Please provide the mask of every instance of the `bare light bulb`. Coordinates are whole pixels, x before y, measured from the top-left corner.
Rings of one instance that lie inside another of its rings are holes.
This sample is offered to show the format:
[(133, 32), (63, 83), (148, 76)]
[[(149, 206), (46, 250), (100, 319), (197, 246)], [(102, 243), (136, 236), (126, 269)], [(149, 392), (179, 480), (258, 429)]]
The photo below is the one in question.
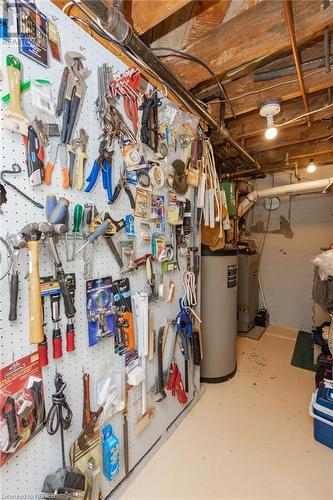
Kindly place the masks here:
[(274, 126), (267, 128), (265, 131), (265, 138), (268, 140), (273, 140), (277, 135), (278, 130), (277, 129), (275, 126)]
[(310, 173), (314, 173), (316, 170), (316, 166), (313, 159), (310, 159), (310, 161), (307, 167), (307, 172)]
[(267, 140), (271, 140), (275, 138), (277, 135), (278, 130), (277, 129), (274, 125), (273, 119), (273, 115), (268, 115), (267, 118), (267, 127), (265, 133), (265, 137)]

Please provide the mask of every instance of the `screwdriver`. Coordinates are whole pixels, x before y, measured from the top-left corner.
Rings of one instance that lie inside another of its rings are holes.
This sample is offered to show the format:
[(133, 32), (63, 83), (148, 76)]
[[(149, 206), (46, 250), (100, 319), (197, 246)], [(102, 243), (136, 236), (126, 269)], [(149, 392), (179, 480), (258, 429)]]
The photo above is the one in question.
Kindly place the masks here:
[(95, 231), (91, 233), (87, 236), (86, 241), (75, 254), (76, 255), (81, 251), (82, 251), (85, 246), (89, 243), (93, 243), (99, 236), (103, 235), (108, 228), (112, 222), (108, 219), (104, 221), (95, 229)]
[(76, 204), (74, 208), (73, 219), (73, 239), (72, 252), (72, 256), (71, 258), (67, 257), (67, 261), (73, 261), (75, 256), (76, 245), (77, 239), (77, 233), (79, 233), (82, 219), (83, 209), (82, 205), (78, 204)]

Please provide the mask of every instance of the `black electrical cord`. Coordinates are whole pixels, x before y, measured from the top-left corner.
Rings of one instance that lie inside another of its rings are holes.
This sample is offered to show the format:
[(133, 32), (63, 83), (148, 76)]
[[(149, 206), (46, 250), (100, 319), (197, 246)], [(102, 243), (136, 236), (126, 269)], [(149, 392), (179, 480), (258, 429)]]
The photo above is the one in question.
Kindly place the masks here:
[[(215, 80), (217, 85), (220, 90), (222, 97), (227, 103), (230, 108), (234, 118), (236, 117), (232, 107), (231, 103), (227, 94), (223, 86), (217, 76), (210, 67), (209, 65), (197, 57), (180, 50), (172, 48), (166, 47), (150, 47), (150, 50), (155, 51), (168, 51), (173, 53), (177, 56), (189, 60), (198, 64), (204, 67), (210, 74)], [(166, 57), (170, 56), (170, 54), (166, 54), (158, 57)]]
[[(61, 441), (62, 455), (63, 467), (67, 466), (66, 465), (65, 461), (64, 440), (63, 431), (68, 429), (70, 427), (73, 414), (71, 409), (66, 400), (66, 396), (63, 394), (67, 384), (64, 382), (61, 374), (57, 372), (55, 376), (54, 380), (56, 391), (52, 396), (52, 405), (48, 413), (45, 424), (48, 434), (53, 435), (57, 432), (60, 426), (61, 436)], [(62, 414), (64, 410), (65, 414)]]

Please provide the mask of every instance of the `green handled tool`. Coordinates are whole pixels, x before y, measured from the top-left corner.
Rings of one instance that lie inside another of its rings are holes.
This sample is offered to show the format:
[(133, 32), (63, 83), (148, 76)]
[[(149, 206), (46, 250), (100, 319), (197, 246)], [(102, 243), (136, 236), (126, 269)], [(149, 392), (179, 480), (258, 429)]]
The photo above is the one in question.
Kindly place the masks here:
[(82, 221), (83, 209), (82, 205), (78, 204), (76, 204), (74, 208), (73, 215), (73, 225), (72, 236), (73, 240), (72, 245), (72, 250), (71, 255), (67, 255), (67, 261), (74, 261), (76, 249), (77, 235), (80, 231), (81, 223)]

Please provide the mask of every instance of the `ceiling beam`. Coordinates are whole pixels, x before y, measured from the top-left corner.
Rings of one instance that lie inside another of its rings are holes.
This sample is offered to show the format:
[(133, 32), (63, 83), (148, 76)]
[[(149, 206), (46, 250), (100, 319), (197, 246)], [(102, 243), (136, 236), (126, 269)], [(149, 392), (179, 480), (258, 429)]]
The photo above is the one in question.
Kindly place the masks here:
[(228, 10), (232, 0), (197, 0), (194, 4), (191, 18), (188, 23), (186, 29), (182, 45), (182, 47), (197, 40), (216, 28), (221, 24)]
[(328, 123), (320, 122), (312, 123), (311, 128), (304, 124), (296, 126), (292, 128), (280, 128), (276, 139), (270, 141), (265, 139), (263, 133), (249, 138), (245, 140), (245, 146), (247, 150), (256, 152), (257, 153), (275, 149), (306, 142), (328, 137), (333, 135), (333, 128), (328, 128)]
[(332, 154), (332, 163), (333, 161), (333, 138), (322, 143), (320, 140), (308, 141), (305, 148), (304, 144), (295, 144), (280, 148), (258, 153), (258, 159), (262, 167), (275, 163), (285, 164), (287, 153), (289, 156), (289, 161), (299, 160), (306, 158), (314, 158), (326, 154)]
[[(124, 12), (127, 19), (133, 27), (137, 34), (141, 35), (164, 20), (175, 12), (183, 7), (192, 0), (132, 0), (124, 2)], [(112, 0), (107, 0), (106, 3), (112, 4)]]
[[(230, 131), (235, 138), (240, 139), (263, 134), (266, 126), (266, 121), (257, 111), (246, 114), (235, 119), (231, 119), (227, 121), (227, 125)], [(301, 100), (298, 98), (293, 100), (284, 102), (281, 107), (281, 112), (275, 118), (276, 123), (283, 123), (302, 114), (301, 104)], [(314, 93), (309, 96), (309, 104), (310, 110), (320, 109), (328, 104), (327, 91), (323, 91)], [(332, 107), (318, 113), (312, 115), (312, 120), (313, 122), (329, 118), (333, 116), (333, 107)], [(288, 129), (297, 126), (299, 126), (302, 121), (295, 121), (285, 126), (284, 128)], [(211, 116), (218, 116), (218, 111), (215, 109)], [(303, 123), (307, 122), (303, 119)]]
[[(288, 76), (277, 79), (271, 82), (253, 82), (252, 77), (249, 75), (225, 86), (226, 91), (232, 105), (233, 110), (236, 115), (241, 115), (248, 112), (259, 109), (263, 102), (270, 98), (276, 98), (283, 102), (302, 96), (297, 78), (293, 76)], [(325, 68), (320, 68), (315, 70), (304, 72), (304, 78), (306, 93), (310, 94), (333, 86), (333, 71), (326, 73)], [(226, 110), (226, 119), (232, 116), (229, 110)]]
[[(219, 75), (223, 75), (229, 70), (255, 59), (269, 56), (277, 52), (290, 48), (287, 26), (284, 20), (282, 1), (265, 0), (225, 23), (198, 40), (188, 45), (185, 49), (187, 53), (197, 56), (209, 64), (214, 72)], [(298, 44), (302, 44), (311, 39), (326, 26), (333, 22), (333, 4), (323, 10), (321, 0), (294, 0), (293, 4), (296, 39)], [(200, 82), (207, 80), (206, 70), (190, 62), (171, 57), (165, 60), (170, 69), (179, 76), (187, 87), (192, 88)]]

